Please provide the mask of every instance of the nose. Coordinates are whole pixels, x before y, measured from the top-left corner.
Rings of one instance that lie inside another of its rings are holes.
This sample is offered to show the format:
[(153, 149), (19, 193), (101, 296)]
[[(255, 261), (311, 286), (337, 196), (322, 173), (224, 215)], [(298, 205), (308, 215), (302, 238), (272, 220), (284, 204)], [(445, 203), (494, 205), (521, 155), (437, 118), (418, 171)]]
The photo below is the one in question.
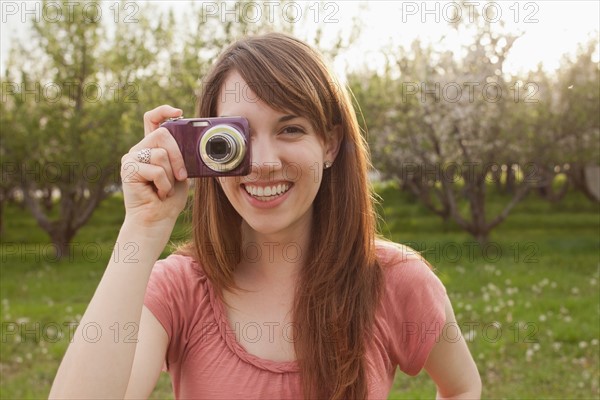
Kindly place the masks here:
[(257, 133), (251, 136), (251, 155), (252, 169), (251, 176), (256, 180), (266, 180), (273, 179), (276, 172), (282, 168), (282, 164), (276, 140), (273, 135)]

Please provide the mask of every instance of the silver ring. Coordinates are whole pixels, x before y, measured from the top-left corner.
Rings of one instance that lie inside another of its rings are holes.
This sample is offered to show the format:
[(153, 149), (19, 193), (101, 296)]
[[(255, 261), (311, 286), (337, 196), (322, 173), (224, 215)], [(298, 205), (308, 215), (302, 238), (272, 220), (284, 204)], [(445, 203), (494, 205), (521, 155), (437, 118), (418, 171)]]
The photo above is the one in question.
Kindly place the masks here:
[(141, 163), (149, 164), (150, 162), (151, 153), (151, 149), (149, 148), (145, 148), (137, 152), (137, 160)]

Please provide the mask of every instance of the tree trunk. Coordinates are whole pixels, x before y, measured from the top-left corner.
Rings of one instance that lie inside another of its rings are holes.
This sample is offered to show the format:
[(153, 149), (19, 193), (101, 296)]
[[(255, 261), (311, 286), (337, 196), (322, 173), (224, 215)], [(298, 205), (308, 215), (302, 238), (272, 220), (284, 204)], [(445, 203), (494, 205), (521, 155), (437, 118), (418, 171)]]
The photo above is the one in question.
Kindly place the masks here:
[(568, 191), (569, 186), (570, 186), (568, 178), (559, 190), (555, 191), (553, 186), (554, 180), (556, 176), (553, 171), (551, 172), (544, 167), (540, 167), (539, 170), (542, 178), (537, 189), (538, 194), (544, 199), (552, 203), (556, 203), (563, 199)]
[(4, 205), (6, 201), (6, 197), (3, 192), (2, 195), (0, 197), (0, 236), (4, 237)]
[(499, 167), (494, 171), (492, 169), (491, 176), (496, 188), (497, 193), (501, 193), (505, 190), (502, 184), (502, 171), (501, 166), (497, 166)]
[(507, 166), (506, 175), (506, 179), (504, 193), (507, 194), (514, 194), (515, 190), (516, 180), (515, 172), (512, 167), (512, 163), (508, 163)]
[(46, 188), (42, 190), (42, 196), (41, 201), (47, 213), (51, 212), (53, 208), (52, 193), (52, 188)]
[(76, 234), (66, 226), (57, 225), (57, 229), (49, 233), (55, 250), (55, 256), (56, 260), (62, 260), (71, 257), (71, 241)]
[(590, 189), (588, 184), (586, 180), (585, 165), (578, 163), (572, 163), (567, 173), (567, 177), (568, 176), (575, 189), (579, 190), (589, 199), (594, 202), (600, 201)]

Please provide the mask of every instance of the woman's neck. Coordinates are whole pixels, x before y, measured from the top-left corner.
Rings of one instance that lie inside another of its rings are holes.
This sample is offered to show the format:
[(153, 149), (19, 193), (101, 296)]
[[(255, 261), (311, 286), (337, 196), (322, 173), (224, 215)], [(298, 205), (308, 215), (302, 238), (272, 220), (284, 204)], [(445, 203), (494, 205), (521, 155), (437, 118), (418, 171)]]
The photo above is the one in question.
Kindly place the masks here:
[(242, 260), (236, 271), (240, 277), (244, 277), (244, 281), (251, 282), (260, 286), (266, 285), (271, 288), (273, 284), (282, 287), (292, 287), (300, 270), (305, 262), (309, 248), (312, 223), (312, 216), (310, 212), (306, 216), (289, 227), (284, 231), (266, 234), (255, 231), (243, 221), (242, 226)]

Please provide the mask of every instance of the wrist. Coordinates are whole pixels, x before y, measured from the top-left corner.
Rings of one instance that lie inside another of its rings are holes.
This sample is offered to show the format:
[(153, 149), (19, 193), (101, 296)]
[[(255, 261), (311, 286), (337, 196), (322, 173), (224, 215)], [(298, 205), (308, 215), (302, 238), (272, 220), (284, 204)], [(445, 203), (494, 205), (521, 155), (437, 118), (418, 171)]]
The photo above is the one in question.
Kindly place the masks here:
[(136, 213), (130, 213), (126, 212), (123, 224), (125, 226), (138, 229), (142, 231), (148, 231), (154, 234), (165, 231), (172, 231), (177, 220), (177, 216), (157, 219)]
[(134, 218), (131, 218), (126, 216), (120, 230), (119, 238), (130, 238), (140, 242), (158, 245), (162, 243), (163, 247), (167, 243), (174, 228), (176, 220), (169, 220), (151, 223), (144, 223)]

